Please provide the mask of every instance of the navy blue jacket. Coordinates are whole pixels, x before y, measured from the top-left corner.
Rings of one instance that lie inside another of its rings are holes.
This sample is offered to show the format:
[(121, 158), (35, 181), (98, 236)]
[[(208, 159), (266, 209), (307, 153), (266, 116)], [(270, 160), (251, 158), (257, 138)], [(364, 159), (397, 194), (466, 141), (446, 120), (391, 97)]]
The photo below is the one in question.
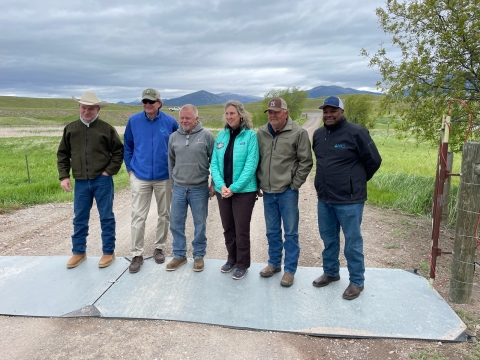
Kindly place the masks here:
[(334, 204), (347, 204), (364, 202), (367, 198), (367, 182), (380, 167), (382, 159), (367, 129), (348, 121), (343, 117), (338, 123), (328, 127), (323, 126), (314, 131), (312, 147), (316, 157), (316, 171), (314, 184), (317, 192), (318, 200)]

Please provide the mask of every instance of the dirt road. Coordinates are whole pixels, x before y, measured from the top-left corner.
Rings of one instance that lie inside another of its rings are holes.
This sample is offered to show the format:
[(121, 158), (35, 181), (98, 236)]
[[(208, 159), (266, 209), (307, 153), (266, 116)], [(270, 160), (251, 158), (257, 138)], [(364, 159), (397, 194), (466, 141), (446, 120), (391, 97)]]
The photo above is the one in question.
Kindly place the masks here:
[[(200, 324), (144, 320), (112, 320), (93, 318), (55, 319), (0, 316), (0, 354), (3, 359), (171, 359), (408, 359), (410, 354), (424, 349), (437, 350), (453, 359), (461, 359), (463, 353), (469, 350), (468, 344), (441, 344), (402, 340), (322, 338), (279, 333), (238, 330)], [(365, 241), (366, 266), (411, 269), (428, 260), (430, 232), (429, 220), (400, 214), (396, 212), (366, 206), (362, 228)], [(0, 256), (25, 255), (32, 256), (61, 255), (66, 256), (71, 254), (72, 204), (49, 204), (32, 207), (0, 216)], [(301, 245), (300, 266), (319, 267), (320, 274), (322, 244), (319, 238), (316, 220), (316, 197), (311, 177), (300, 190), (300, 241)], [(114, 210), (117, 221), (117, 257), (130, 255), (130, 194), (127, 189), (116, 193)], [(222, 229), (216, 201), (212, 199), (209, 203), (207, 258), (226, 259), (226, 252), (222, 238)], [(262, 199), (259, 199), (254, 209), (252, 224), (252, 261), (266, 263), (268, 259)], [(87, 251), (90, 256), (101, 256), (98, 213), (93, 209)], [(152, 208), (147, 222), (146, 237), (146, 255), (153, 253), (154, 219), (155, 208)], [(480, 318), (479, 290), (477, 286), (472, 304), (456, 306)], [(443, 256), (439, 259), (439, 281), (449, 276), (450, 258)], [(312, 132), (318, 125), (318, 119), (311, 118), (306, 126)], [(192, 238), (193, 224), (190, 217), (187, 221), (187, 237)], [(449, 285), (438, 289), (445, 297)], [(166, 252), (171, 257), (171, 234)], [(443, 237), (451, 237), (451, 233), (445, 232)], [(246, 276), (259, 276), (249, 272)], [(187, 254), (191, 257), (191, 246)]]

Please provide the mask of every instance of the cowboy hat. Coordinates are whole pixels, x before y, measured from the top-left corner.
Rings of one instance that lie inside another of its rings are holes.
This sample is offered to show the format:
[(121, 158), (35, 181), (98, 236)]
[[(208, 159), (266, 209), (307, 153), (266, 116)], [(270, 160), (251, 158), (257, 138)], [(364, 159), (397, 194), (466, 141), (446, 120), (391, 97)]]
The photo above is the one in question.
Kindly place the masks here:
[(80, 104), (94, 106), (92, 105), (96, 105), (101, 108), (105, 107), (109, 104), (108, 103), (104, 101), (100, 101), (95, 94), (95, 93), (86, 91), (83, 95), (82, 95), (80, 99), (76, 99), (73, 95), (72, 98)]

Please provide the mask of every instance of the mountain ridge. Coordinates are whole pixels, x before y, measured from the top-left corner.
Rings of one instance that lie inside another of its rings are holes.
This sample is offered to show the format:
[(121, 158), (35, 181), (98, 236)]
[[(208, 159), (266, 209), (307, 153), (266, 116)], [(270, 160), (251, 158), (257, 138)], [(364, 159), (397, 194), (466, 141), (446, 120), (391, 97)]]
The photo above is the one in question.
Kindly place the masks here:
[[(205, 90), (201, 90), (180, 97), (162, 100), (163, 106), (181, 106), (185, 104), (192, 104), (196, 106), (211, 105), (216, 105), (223, 104), (229, 100), (237, 100), (245, 104), (263, 100), (263, 98), (258, 96), (245, 95), (241, 95), (229, 92), (214, 94)], [(306, 91), (309, 98), (317, 98), (325, 96), (338, 95), (363, 94), (381, 95), (382, 93), (354, 89), (337, 86), (327, 86), (321, 85)], [(142, 105), (141, 100), (137, 100), (130, 102), (117, 101), (117, 104), (130, 105)]]

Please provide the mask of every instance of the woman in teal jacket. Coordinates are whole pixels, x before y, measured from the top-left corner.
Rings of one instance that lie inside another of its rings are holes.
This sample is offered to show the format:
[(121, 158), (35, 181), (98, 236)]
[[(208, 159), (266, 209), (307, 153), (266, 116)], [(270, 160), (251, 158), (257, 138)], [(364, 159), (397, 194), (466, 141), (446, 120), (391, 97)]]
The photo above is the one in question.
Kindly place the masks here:
[(257, 188), (256, 171), (259, 159), (258, 143), (250, 115), (245, 109), (241, 101), (231, 100), (225, 104), (225, 111), (224, 115), (225, 129), (218, 134), (214, 146), (211, 164), (211, 173), (214, 184), (218, 202), (228, 256), (227, 262), (222, 266), (221, 271), (227, 273), (236, 268), (232, 278), (238, 280), (245, 276), (250, 265), (250, 225), (253, 208), (257, 197)]

